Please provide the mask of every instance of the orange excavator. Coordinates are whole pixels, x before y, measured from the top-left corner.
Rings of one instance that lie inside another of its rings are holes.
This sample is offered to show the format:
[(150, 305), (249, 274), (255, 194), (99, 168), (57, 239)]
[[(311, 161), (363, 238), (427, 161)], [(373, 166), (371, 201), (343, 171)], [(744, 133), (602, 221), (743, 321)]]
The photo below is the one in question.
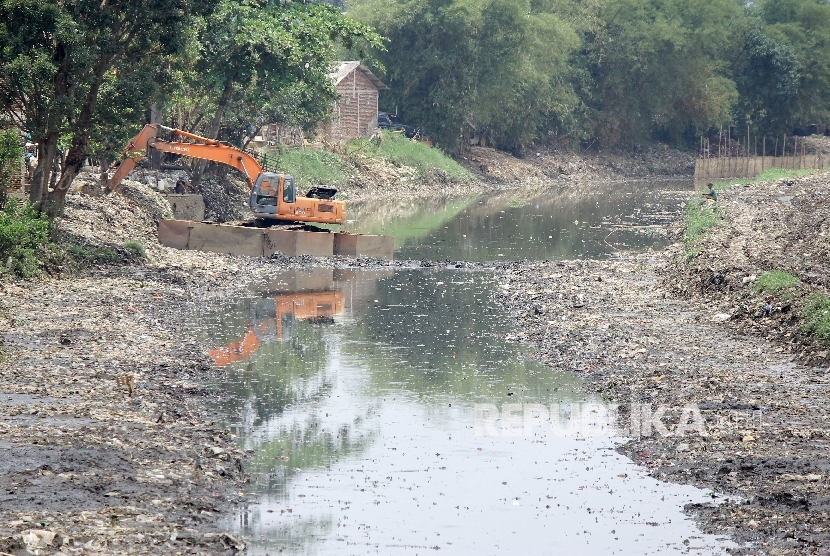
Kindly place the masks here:
[[(250, 208), (258, 219), (279, 221), (336, 224), (344, 224), (346, 220), (345, 202), (332, 200), (337, 189), (321, 187), (315, 187), (305, 196), (297, 196), (295, 178), (288, 174), (265, 171), (259, 161), (251, 154), (218, 141), (205, 138), (182, 130), (174, 129), (157, 124), (147, 124), (128, 144), (123, 153), (125, 158), (118, 167), (105, 188), (106, 194), (115, 191), (123, 180), (135, 167), (150, 149), (226, 164), (242, 172), (250, 189)], [(193, 142), (159, 139), (159, 130), (170, 132), (173, 138), (189, 139)]]
[(281, 341), (291, 336), (295, 320), (330, 322), (335, 315), (342, 313), (344, 305), (344, 295), (342, 291), (320, 291), (314, 292), (283, 294), (273, 298), (260, 300), (251, 306), (251, 320), (244, 337), (227, 345), (210, 351), (209, 355), (220, 368), (246, 359), (254, 354), (262, 344), (271, 341)]

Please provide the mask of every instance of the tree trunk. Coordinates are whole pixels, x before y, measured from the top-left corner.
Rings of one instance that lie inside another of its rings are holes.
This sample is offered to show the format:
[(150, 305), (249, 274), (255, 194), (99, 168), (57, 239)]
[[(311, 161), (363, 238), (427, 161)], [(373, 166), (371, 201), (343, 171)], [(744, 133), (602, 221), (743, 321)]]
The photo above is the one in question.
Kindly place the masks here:
[[(226, 108), (229, 102), (234, 82), (234, 78), (229, 78), (226, 82), (218, 103), (216, 112), (209, 128), (207, 137), (210, 139), (216, 139), (220, 128), (223, 115)], [(194, 188), (198, 186), (206, 168), (208, 161), (202, 160), (196, 160), (191, 171), (191, 184)]]
[(57, 145), (59, 138), (59, 134), (55, 132), (47, 135), (46, 139), (38, 145), (38, 164), (34, 172), (31, 183), (29, 200), (38, 207), (47, 194), (52, 172), (58, 155), (57, 149)]
[(44, 201), (39, 209), (44, 212), (51, 218), (62, 215), (65, 200), (68, 190), (75, 178), (81, 171), (88, 156), (89, 140), (89, 135), (92, 124), (92, 117), (97, 103), (98, 93), (106, 72), (111, 65), (112, 60), (110, 56), (104, 54), (97, 62), (94, 68), (95, 77), (81, 107), (79, 116), (73, 127), (73, 138), (68, 154), (63, 162), (61, 175), (51, 192), (44, 192)]
[(63, 164), (61, 175), (53, 190), (48, 192), (41, 209), (44, 212), (51, 218), (62, 215), (65, 200), (68, 190), (75, 178), (81, 171), (87, 156), (88, 144), (89, 142), (84, 133), (73, 138), (73, 143)]
[(107, 185), (109, 180), (108, 171), (110, 162), (106, 157), (102, 156), (98, 160), (99, 165), (100, 177), (103, 186)]

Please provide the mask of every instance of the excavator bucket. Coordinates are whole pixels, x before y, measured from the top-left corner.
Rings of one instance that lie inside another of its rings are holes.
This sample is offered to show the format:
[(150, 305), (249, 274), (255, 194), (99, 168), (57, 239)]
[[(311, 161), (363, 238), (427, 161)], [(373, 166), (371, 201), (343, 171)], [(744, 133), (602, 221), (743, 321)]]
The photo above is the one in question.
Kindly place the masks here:
[(106, 194), (114, 192), (126, 176), (131, 172), (146, 153), (148, 145), (152, 143), (158, 135), (159, 127), (157, 124), (149, 124), (142, 129), (128, 144), (122, 153), (125, 158), (119, 166), (114, 174), (109, 180), (105, 189)]

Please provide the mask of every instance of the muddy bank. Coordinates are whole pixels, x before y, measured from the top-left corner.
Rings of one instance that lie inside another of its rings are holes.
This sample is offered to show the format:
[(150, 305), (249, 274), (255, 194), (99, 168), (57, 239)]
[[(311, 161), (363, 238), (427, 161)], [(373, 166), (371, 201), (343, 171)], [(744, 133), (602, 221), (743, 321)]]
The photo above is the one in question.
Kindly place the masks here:
[[(682, 229), (677, 236), (678, 243), (668, 254), (669, 262), (663, 274), (665, 287), (675, 295), (701, 303), (713, 314), (719, 314), (727, 328), (775, 340), (777, 348), (816, 365), (826, 365), (830, 360), (830, 345), (803, 331), (804, 320), (801, 314), (812, 293), (830, 293), (830, 172), (736, 186), (719, 193), (717, 203), (710, 203), (717, 222), (693, 246), (683, 240)], [(781, 271), (790, 274), (798, 283), (790, 287), (773, 288), (764, 285), (764, 272)], [(763, 310), (770, 295), (770, 311)]]
[[(827, 368), (799, 365), (773, 343), (730, 331), (711, 321), (711, 310), (675, 297), (662, 288), (660, 271), (667, 262), (662, 254), (653, 253), (618, 262), (567, 262), (518, 265), (505, 272), (497, 297), (520, 325), (515, 339), (534, 346), (534, 356), (555, 368), (579, 373), (593, 390), (618, 406), (618, 423), (636, 438), (618, 450), (646, 467), (655, 478), (712, 489), (717, 497), (711, 504), (686, 508), (698, 518), (703, 532), (726, 533), (742, 545), (737, 554), (795, 554), (828, 546), (830, 478)], [(643, 424), (663, 405), (664, 410), (648, 430)], [(698, 428), (695, 416), (699, 415), (703, 424)]]
[(632, 179), (692, 177), (694, 173), (696, 153), (679, 151), (663, 145), (658, 145), (630, 153), (576, 152), (565, 150), (548, 149), (531, 152), (520, 158), (494, 149), (474, 147), (458, 161), (485, 182), (495, 186), (536, 185), (540, 184)]
[[(48, 553), (83, 554), (102, 551), (111, 554), (232, 554), (244, 549), (244, 543), (217, 526), (220, 518), (242, 501), (239, 487), (248, 480), (245, 471), (246, 454), (235, 447), (234, 436), (216, 426), (209, 404), (222, 393), (204, 389), (205, 381), (219, 373), (200, 346), (180, 330), (180, 312), (209, 293), (229, 294), (290, 261), (270, 261), (168, 249), (155, 240), (155, 221), (170, 209), (165, 200), (128, 184), (124, 194), (102, 197), (70, 195), (65, 218), (56, 220), (57, 236), (84, 251), (107, 250), (110, 263), (96, 262), (85, 269), (50, 267), (42, 278), (20, 283), (0, 282), (0, 552), (11, 554)], [(125, 264), (118, 256), (125, 240), (140, 240), (147, 252), (147, 262)]]
[(191, 548), (213, 554), (240, 548), (242, 544), (215, 528), (216, 517), (238, 503), (237, 486), (244, 481), (244, 454), (232, 449), (233, 437), (216, 427), (204, 401), (208, 394), (201, 385), (205, 375), (215, 371), (200, 347), (178, 334), (175, 313), (190, 295), (194, 277), (186, 272), (133, 269), (104, 270), (85, 277), (5, 287), (0, 301), (4, 307), (3, 358), (0, 376), (0, 509), (0, 551), (16, 554), (27, 546), (26, 530), (46, 530), (57, 534), (47, 548), (61, 548), (69, 554), (101, 550), (116, 554), (173, 553)]

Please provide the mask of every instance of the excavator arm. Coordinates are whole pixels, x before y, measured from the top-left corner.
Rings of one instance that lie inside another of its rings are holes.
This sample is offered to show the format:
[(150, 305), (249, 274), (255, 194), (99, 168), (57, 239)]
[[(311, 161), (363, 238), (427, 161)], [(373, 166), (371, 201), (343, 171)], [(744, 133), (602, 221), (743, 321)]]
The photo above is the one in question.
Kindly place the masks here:
[[(105, 192), (110, 193), (115, 191), (123, 180), (135, 167), (150, 149), (226, 164), (241, 171), (245, 176), (249, 188), (253, 188), (255, 179), (262, 173), (262, 168), (253, 156), (234, 147), (181, 130), (169, 128), (158, 124), (148, 124), (129, 142), (123, 153), (125, 158), (108, 182)], [(159, 130), (171, 131), (174, 135), (198, 141), (193, 143), (169, 141), (158, 139)]]

